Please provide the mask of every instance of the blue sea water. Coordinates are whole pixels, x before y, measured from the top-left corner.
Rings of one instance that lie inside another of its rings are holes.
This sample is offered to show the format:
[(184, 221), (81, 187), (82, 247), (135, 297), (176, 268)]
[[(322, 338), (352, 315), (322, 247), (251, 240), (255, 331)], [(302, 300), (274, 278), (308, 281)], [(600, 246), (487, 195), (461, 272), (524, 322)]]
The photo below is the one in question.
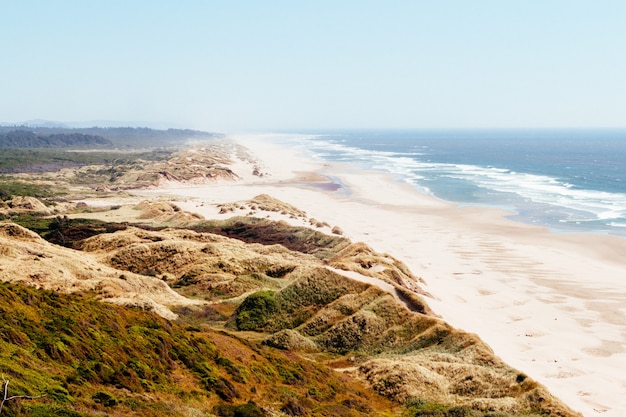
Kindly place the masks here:
[(555, 231), (601, 233), (626, 236), (626, 129), (547, 129), (543, 130), (405, 130), (310, 132), (291, 141), (291, 145), (296, 146), (323, 160), (348, 162), (363, 168), (380, 170), (395, 174), (398, 178), (435, 197), (464, 205), (475, 205), (504, 208), (512, 211), (515, 220), (547, 227)]

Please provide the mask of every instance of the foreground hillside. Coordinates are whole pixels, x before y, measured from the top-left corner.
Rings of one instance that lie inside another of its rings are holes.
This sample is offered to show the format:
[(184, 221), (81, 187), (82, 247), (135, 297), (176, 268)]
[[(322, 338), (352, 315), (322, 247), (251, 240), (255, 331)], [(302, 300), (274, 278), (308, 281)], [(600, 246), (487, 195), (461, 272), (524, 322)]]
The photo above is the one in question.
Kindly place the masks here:
[(120, 307), (96, 301), (89, 295), (69, 295), (13, 284), (0, 284), (0, 366), (11, 396), (31, 396), (5, 402), (1, 414), (11, 416), (77, 416), (114, 415), (137, 416), (195, 416), (206, 415), (229, 416), (260, 416), (284, 413), (291, 415), (392, 415), (395, 406), (352, 380), (325, 367), (299, 357), (222, 333), (181, 326), (148, 312)]

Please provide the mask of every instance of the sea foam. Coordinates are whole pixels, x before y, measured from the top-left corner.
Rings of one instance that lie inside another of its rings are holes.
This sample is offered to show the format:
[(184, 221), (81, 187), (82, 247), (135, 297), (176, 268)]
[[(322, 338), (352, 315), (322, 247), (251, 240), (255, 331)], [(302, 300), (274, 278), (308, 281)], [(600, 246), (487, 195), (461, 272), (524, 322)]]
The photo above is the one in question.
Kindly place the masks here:
[(591, 131), (586, 134), (596, 142), (594, 148), (587, 143), (584, 131), (344, 131), (292, 137), (289, 144), (323, 160), (350, 163), (360, 169), (375, 169), (394, 174), (398, 178), (433, 196), (464, 205), (468, 204), (512, 208), (517, 214), (518, 220), (566, 231), (597, 232), (623, 235), (626, 222), (626, 185), (623, 179), (626, 169), (626, 131), (602, 132)]

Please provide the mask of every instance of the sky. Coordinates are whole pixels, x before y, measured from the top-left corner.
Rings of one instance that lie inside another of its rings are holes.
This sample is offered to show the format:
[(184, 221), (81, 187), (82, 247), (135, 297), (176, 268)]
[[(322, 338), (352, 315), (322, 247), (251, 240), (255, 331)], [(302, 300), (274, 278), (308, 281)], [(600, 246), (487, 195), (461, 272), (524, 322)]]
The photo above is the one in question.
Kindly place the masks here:
[(36, 119), (70, 122), (113, 121), (229, 132), (309, 129), (392, 128), (489, 128), (626, 127), (626, 1), (620, 0), (461, 0), (432, 1), (360, 0), (255, 0), (187, 0), (171, 1), (149, 0), (54, 0), (0, 0), (0, 122), (15, 123)]

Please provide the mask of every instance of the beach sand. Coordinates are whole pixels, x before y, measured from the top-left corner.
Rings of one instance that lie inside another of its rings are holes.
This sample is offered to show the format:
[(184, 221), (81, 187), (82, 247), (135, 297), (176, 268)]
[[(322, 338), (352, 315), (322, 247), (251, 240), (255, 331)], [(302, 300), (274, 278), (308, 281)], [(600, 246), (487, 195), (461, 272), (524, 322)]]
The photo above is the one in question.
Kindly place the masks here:
[[(356, 170), (348, 165), (329, 165), (268, 142), (261, 137), (239, 137), (239, 141), (259, 159), (263, 177), (243, 175), (240, 182), (189, 186), (171, 183), (159, 189), (137, 192), (144, 197), (168, 196), (182, 208), (210, 218), (221, 218), (217, 204), (249, 199), (264, 193), (304, 210), (308, 216), (340, 227), (349, 239), (366, 243), (378, 251), (388, 253), (404, 262), (426, 282), (424, 289), (434, 296), (426, 301), (437, 314), (454, 326), (479, 335), (506, 362), (540, 382), (569, 406), (587, 416), (626, 416), (626, 268), (626, 239), (611, 236), (553, 233), (541, 228), (517, 223), (506, 219), (507, 212), (494, 209), (458, 206), (429, 197), (385, 174)], [(233, 170), (239, 172), (251, 168), (242, 165)], [(293, 224), (304, 224), (304, 220), (292, 220)]]

